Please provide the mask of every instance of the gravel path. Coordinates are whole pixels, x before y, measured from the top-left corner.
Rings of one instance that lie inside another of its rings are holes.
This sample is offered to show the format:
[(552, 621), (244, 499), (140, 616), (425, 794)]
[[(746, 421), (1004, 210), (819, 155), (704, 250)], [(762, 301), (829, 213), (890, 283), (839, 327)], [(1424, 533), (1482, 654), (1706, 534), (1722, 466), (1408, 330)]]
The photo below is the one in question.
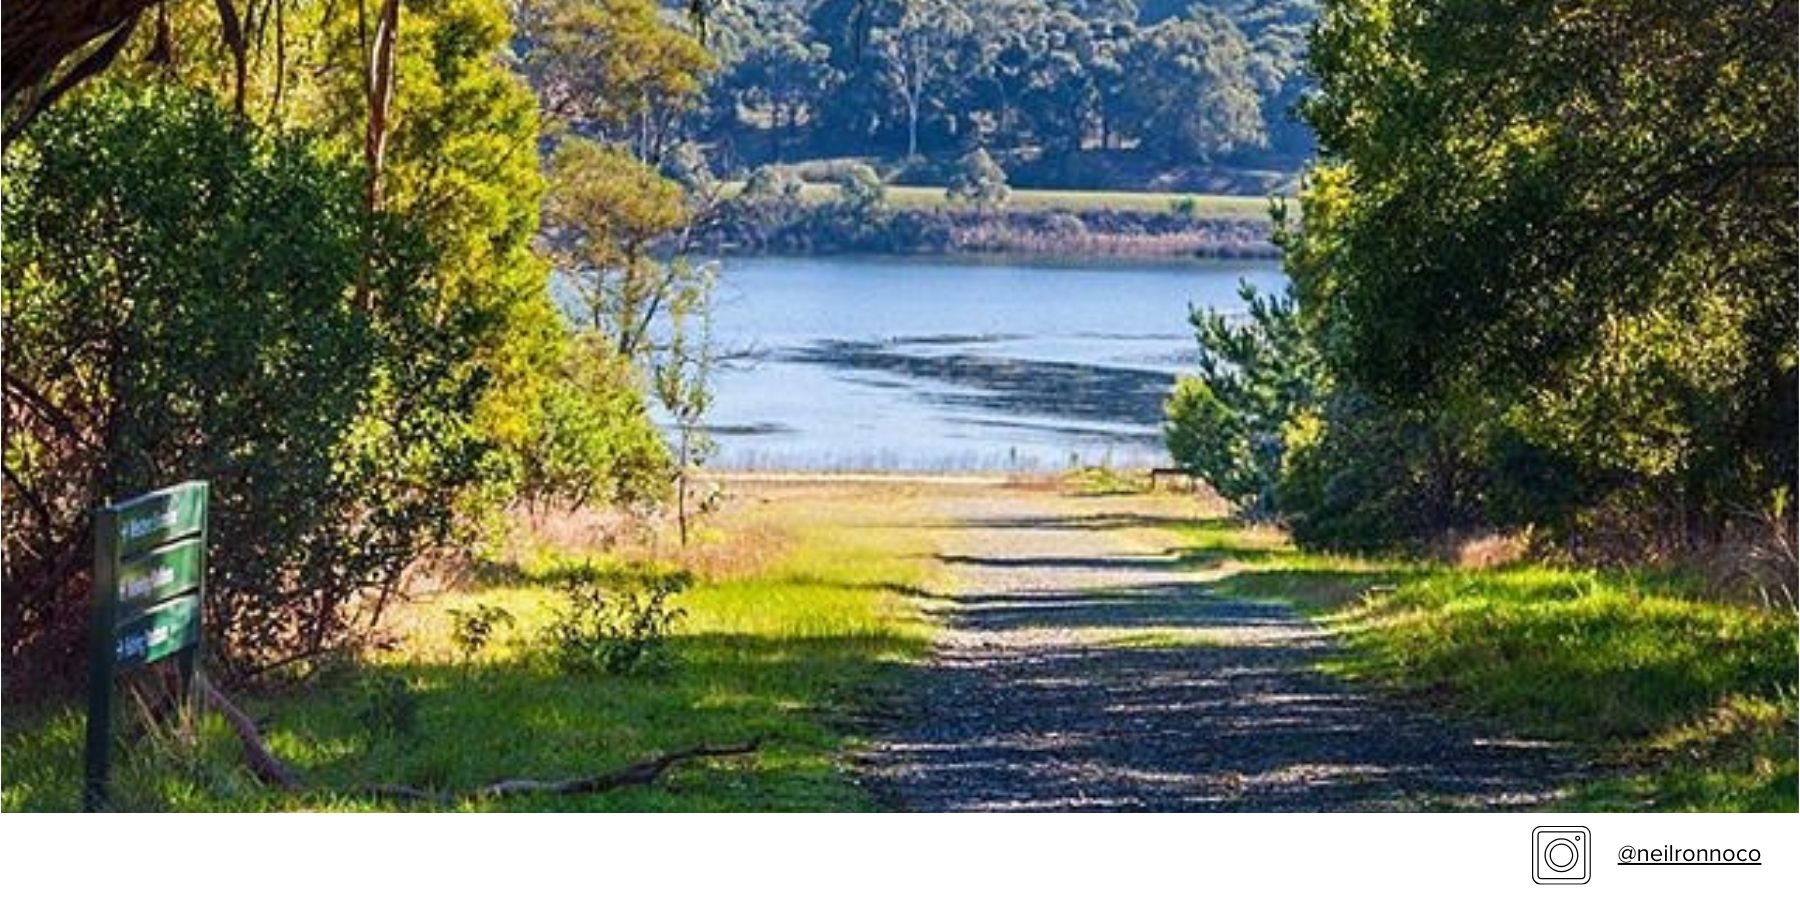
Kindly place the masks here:
[(991, 491), (952, 500), (941, 546), (957, 588), (939, 612), (946, 625), (935, 660), (919, 680), (908, 714), (860, 760), (862, 781), (896, 808), (910, 810), (1364, 810), (1531, 807), (1554, 797), (1554, 786), (1579, 777), (1579, 768), (1554, 749), (1481, 737), (1418, 712), (1375, 699), (1314, 669), (1331, 645), (1329, 635), (1282, 605), (1231, 601), (1207, 594), (1206, 582), (1227, 573), (1175, 564), (1173, 555), (1128, 529), (1101, 525), (1122, 521), (1066, 498), (1023, 492)]

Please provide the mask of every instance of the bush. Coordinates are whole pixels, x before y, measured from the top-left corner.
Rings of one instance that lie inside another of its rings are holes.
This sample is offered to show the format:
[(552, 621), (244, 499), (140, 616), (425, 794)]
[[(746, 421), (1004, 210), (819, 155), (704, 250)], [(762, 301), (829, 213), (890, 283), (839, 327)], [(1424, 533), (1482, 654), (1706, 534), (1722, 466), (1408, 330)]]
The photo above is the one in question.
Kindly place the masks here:
[(1006, 173), (984, 148), (977, 148), (962, 157), (947, 183), (946, 196), (951, 200), (971, 203), (979, 210), (986, 212), (1004, 205), (1011, 195)]
[(540, 397), (540, 413), (519, 458), (521, 468), (518, 493), (529, 508), (541, 513), (554, 506), (615, 505), (658, 500), (668, 492), (671, 460), (627, 361), (612, 351), (605, 340), (592, 336), (576, 340)]
[(74, 675), (82, 659), (90, 560), (89, 511), (94, 507), (192, 477), (211, 480), (211, 566), (205, 618), (215, 673), (232, 677), (353, 643), (363, 634), (419, 555), (450, 540), (459, 501), (478, 480), (487, 446), (471, 422), (488, 373), (471, 362), (488, 326), (478, 312), (440, 303), (428, 274), (436, 258), (407, 219), (363, 214), (358, 174), (297, 133), (268, 136), (237, 120), (206, 95), (167, 88), (90, 90), (50, 110), (6, 150), (4, 205), (7, 360), (5, 402), (5, 683), (40, 690), (56, 675)]
[(500, 627), (513, 627), (516, 621), (511, 613), (501, 607), (478, 603), (472, 609), (451, 609), (448, 613), (452, 623), (452, 642), (465, 662), (471, 660), (485, 648)]
[(685, 612), (669, 602), (691, 583), (686, 575), (604, 574), (591, 567), (580, 567), (564, 577), (562, 603), (543, 635), (555, 666), (567, 672), (619, 675), (661, 670), (671, 662), (666, 639)]
[(787, 167), (765, 165), (754, 170), (746, 181), (739, 198), (745, 202), (766, 202), (776, 200), (798, 201), (805, 183)]
[(886, 198), (885, 186), (876, 171), (867, 165), (857, 164), (846, 167), (842, 175), (836, 180), (839, 190), (838, 202), (854, 214), (868, 216), (882, 207)]
[(1246, 284), (1240, 291), (1249, 312), (1241, 321), (1206, 309), (1194, 309), (1191, 316), (1200, 352), (1199, 374), (1180, 378), (1166, 405), (1165, 440), (1173, 459), (1184, 469), (1202, 479), (1246, 514), (1260, 516), (1275, 512), (1277, 489), (1287, 457), (1286, 441), (1297, 418), (1314, 413), (1326, 388), (1316, 351), (1310, 346), (1292, 294), (1262, 295)]

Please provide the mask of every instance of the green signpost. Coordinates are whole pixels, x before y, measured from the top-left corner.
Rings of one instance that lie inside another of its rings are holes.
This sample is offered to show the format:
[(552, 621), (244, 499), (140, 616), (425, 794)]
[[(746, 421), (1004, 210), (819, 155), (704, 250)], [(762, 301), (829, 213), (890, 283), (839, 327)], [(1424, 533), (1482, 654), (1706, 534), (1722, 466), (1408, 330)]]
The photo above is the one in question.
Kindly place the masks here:
[(107, 803), (113, 696), (117, 674), (174, 656), (184, 698), (192, 692), (201, 640), (201, 616), (205, 587), (209, 487), (205, 481), (191, 481), (96, 510), (94, 524), (95, 550), (84, 810), (101, 810)]

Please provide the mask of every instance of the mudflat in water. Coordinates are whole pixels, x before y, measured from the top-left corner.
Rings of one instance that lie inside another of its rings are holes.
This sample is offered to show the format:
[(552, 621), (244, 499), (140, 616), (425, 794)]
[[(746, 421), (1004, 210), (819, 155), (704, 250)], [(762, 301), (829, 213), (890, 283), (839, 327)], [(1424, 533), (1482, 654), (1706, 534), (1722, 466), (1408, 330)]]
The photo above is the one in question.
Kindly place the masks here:
[(1273, 261), (1138, 263), (834, 258), (734, 258), (723, 263), (715, 304), (714, 334), (727, 357), (718, 374), (712, 424), (720, 449), (713, 466), (734, 469), (1005, 471), (1059, 469), (1073, 464), (1152, 465), (1166, 458), (1160, 437), (1161, 405), (1176, 375), (1194, 366), (1194, 343), (1187, 319), (1190, 305), (1240, 311), (1239, 283), (1277, 291), (1286, 281)]

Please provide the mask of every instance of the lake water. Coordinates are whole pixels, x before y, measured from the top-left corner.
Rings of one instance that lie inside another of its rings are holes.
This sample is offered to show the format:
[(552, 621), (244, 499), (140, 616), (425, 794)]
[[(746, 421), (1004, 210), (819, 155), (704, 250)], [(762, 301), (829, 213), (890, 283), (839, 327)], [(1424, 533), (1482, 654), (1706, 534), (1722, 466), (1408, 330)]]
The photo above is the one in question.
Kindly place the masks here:
[(719, 447), (713, 467), (750, 469), (991, 471), (1057, 469), (1075, 464), (1154, 465), (1166, 459), (1160, 436), (1161, 405), (1176, 374), (1193, 369), (1195, 349), (1187, 318), (1190, 303), (1227, 311), (1241, 309), (1240, 280), (1270, 291), (1286, 283), (1274, 261), (1111, 264), (835, 258), (734, 258), (724, 262), (715, 299), (714, 334), (726, 359), (717, 375), (712, 425)]

